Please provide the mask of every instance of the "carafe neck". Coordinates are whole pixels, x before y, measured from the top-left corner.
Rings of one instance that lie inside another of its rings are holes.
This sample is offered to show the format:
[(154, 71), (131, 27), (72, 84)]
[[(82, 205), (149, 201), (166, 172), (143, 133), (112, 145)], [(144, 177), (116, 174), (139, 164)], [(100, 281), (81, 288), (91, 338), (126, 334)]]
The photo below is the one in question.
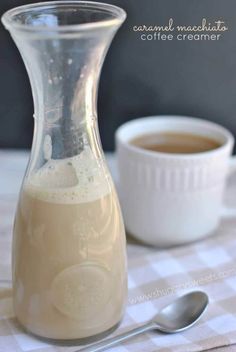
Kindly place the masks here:
[(34, 108), (35, 128), (32, 152), (38, 154), (40, 149), (44, 150), (44, 159), (53, 158), (57, 159), (77, 155), (85, 145), (89, 145), (98, 155), (100, 151), (100, 142), (97, 127), (97, 91), (99, 78), (102, 65), (105, 55), (114, 34), (114, 28), (83, 33), (78, 33), (70, 38), (58, 35), (56, 38), (49, 38), (27, 37), (12, 33), (15, 41), (21, 53), (27, 69), (31, 84), (34, 102)]

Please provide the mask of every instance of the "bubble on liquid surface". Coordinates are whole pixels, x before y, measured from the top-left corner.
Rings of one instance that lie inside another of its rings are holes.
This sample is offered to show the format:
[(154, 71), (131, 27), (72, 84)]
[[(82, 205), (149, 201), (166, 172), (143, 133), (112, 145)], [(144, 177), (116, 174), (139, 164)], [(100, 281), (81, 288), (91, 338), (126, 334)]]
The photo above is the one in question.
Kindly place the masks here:
[(70, 57), (67, 61), (68, 65), (70, 65), (74, 62), (73, 61)]
[[(96, 159), (90, 149), (86, 147), (79, 155), (65, 159), (50, 159), (38, 170), (34, 174), (33, 173), (24, 187), (33, 196), (42, 200), (70, 204), (88, 202), (97, 200), (111, 192), (110, 178), (103, 166), (104, 161)], [(44, 156), (50, 157), (50, 150)]]
[(74, 319), (81, 320), (89, 319), (95, 314), (102, 314), (103, 311), (111, 296), (110, 273), (106, 268), (96, 263), (90, 262), (89, 263), (74, 265), (64, 270), (56, 276), (51, 285), (51, 294), (52, 304), (62, 313)]
[[(70, 165), (67, 163), (51, 160), (50, 160), (48, 165), (46, 165), (40, 169), (37, 173), (37, 177), (33, 180), (37, 182), (34, 183), (41, 186), (41, 187), (50, 188), (51, 190), (60, 188), (64, 188), (66, 190), (67, 186), (69, 188), (74, 186), (77, 185), (78, 181), (76, 173), (74, 168), (73, 165)], [(51, 192), (51, 196), (53, 196), (53, 192)]]

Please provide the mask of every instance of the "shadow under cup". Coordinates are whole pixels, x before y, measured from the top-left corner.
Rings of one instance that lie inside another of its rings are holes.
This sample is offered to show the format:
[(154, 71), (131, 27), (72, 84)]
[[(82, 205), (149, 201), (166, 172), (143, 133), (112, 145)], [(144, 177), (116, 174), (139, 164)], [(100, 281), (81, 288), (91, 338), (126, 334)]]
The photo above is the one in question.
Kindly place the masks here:
[[(222, 200), (227, 176), (230, 170), (229, 166), (234, 142), (234, 138), (232, 134), (220, 125), (197, 118), (177, 116), (154, 116), (134, 120), (124, 124), (116, 131), (116, 146), (118, 159), (119, 179), (119, 194), (127, 231), (139, 240), (148, 244), (163, 247), (182, 244), (197, 240), (211, 234), (218, 226), (222, 212)], [(219, 142), (219, 147), (205, 152), (184, 154), (174, 154), (151, 151), (136, 146), (130, 143), (136, 137), (159, 133), (169, 133), (167, 132), (189, 134), (205, 137)]]

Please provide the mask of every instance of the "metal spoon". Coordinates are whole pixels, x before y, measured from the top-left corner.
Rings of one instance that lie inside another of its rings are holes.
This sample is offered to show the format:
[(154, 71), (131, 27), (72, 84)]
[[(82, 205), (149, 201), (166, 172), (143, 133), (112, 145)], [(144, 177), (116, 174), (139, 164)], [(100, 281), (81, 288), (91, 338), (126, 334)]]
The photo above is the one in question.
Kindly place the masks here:
[(125, 341), (130, 338), (151, 330), (158, 330), (167, 333), (174, 333), (182, 331), (192, 326), (197, 322), (204, 312), (209, 302), (207, 294), (203, 292), (199, 291), (195, 291), (182, 296), (178, 298), (173, 302), (165, 307), (156, 315), (149, 321), (141, 326), (111, 338), (106, 339), (100, 342), (91, 345), (74, 352), (96, 352), (101, 351), (107, 348), (113, 347), (117, 343)]

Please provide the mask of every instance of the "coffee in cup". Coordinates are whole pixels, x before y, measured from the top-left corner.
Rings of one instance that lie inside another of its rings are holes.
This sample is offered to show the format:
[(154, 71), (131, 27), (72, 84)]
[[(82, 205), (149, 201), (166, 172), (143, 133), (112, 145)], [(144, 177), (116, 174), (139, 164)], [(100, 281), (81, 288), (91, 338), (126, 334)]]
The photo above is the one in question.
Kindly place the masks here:
[(222, 201), (227, 177), (229, 173), (235, 166), (235, 161), (231, 156), (234, 143), (234, 137), (230, 132), (220, 125), (200, 119), (180, 116), (152, 116), (130, 121), (121, 126), (116, 133), (116, 143), (119, 173), (119, 191), (123, 214), (127, 231), (135, 237), (145, 243), (162, 247), (182, 244), (203, 238), (213, 233), (218, 226), (223, 213), (229, 213), (223, 209)]

